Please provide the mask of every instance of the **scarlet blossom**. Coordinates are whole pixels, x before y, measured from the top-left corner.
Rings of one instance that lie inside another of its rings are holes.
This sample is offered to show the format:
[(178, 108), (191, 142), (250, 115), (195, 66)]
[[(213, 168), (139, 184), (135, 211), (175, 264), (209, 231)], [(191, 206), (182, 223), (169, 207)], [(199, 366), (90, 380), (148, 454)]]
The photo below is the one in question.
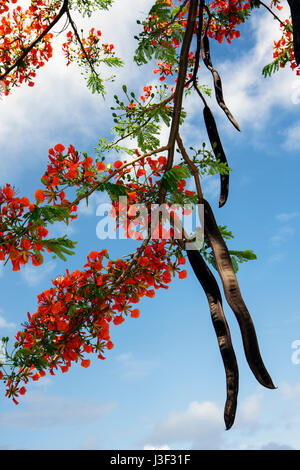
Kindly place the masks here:
[(90, 362), (92, 362), (88, 359), (83, 359), (81, 362), (81, 366), (85, 368), (89, 367), (90, 366)]
[(10, 185), (7, 184), (2, 190), (2, 191), (6, 197), (8, 199), (12, 199), (14, 196), (14, 192), (10, 186)]
[(133, 311), (132, 309), (131, 316), (133, 318), (139, 318), (140, 314), (140, 313), (139, 309), (134, 309)]
[(65, 149), (65, 148), (62, 144), (58, 144), (54, 146), (54, 150), (59, 153), (62, 153)]
[(185, 279), (187, 276), (187, 271), (185, 270), (181, 271), (179, 274), (179, 278), (181, 279)]
[(38, 204), (44, 202), (45, 198), (44, 192), (42, 190), (38, 189), (39, 190), (36, 190), (35, 194), (35, 198)]
[(114, 168), (116, 169), (120, 168), (123, 164), (121, 161), (117, 161), (115, 162), (114, 163)]
[(97, 170), (101, 172), (105, 171), (106, 167), (104, 163), (102, 162), (98, 162), (97, 165)]
[(114, 325), (119, 325), (124, 322), (124, 319), (122, 315), (118, 315), (120, 316), (116, 316), (113, 321)]

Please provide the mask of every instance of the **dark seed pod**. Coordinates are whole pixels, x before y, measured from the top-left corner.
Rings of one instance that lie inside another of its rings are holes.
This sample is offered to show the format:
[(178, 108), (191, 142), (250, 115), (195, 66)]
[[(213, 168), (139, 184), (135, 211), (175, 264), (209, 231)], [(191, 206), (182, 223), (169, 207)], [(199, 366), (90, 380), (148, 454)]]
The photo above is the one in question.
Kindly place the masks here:
[(213, 66), (211, 61), (209, 44), (209, 40), (207, 36), (208, 35), (204, 35), (201, 42), (201, 52), (204, 63), (211, 72), (213, 77), (214, 83), (215, 94), (217, 102), (228, 118), (236, 128), (236, 129), (240, 131), (240, 128), (237, 122), (226, 105), (224, 100), (221, 79), (219, 74)]
[(234, 350), (232, 345), (230, 331), (223, 311), (221, 294), (216, 280), (198, 250), (187, 250), (187, 255), (192, 268), (197, 278), (201, 284), (208, 300), (212, 321), (216, 334), (224, 366), (226, 377), (226, 382), (227, 396), (224, 411), (224, 419), (227, 430), (230, 429), (234, 422), (236, 412), (239, 380), (238, 366)]
[(253, 322), (241, 294), (236, 276), (234, 272), (230, 256), (226, 245), (222, 237), (214, 217), (211, 207), (207, 201), (203, 199), (204, 207), (204, 232), (213, 251), (216, 266), (222, 281), (225, 296), (229, 305), (233, 311), (237, 319), (241, 331), (244, 349), (247, 360), (250, 367), (257, 380), (264, 386), (271, 389), (275, 388), (271, 378), (265, 367), (260, 354), (257, 338)]
[(293, 29), (293, 39), (294, 53), (295, 61), (297, 65), (300, 65), (300, 5), (299, 0), (288, 0), (289, 6), (290, 6), (292, 23)]
[[(218, 132), (215, 120), (211, 110), (206, 104), (203, 110), (204, 119), (208, 135), (215, 157), (223, 163), (227, 164), (227, 160)], [(224, 175), (220, 175), (221, 188), (219, 202), (219, 207), (223, 207), (227, 200), (229, 191), (229, 174)]]

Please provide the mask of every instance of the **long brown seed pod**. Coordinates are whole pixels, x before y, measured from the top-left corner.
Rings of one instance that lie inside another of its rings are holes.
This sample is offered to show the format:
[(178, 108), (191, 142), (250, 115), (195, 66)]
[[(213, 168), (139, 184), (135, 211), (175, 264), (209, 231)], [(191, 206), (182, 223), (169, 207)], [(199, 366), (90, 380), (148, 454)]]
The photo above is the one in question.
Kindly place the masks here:
[(236, 276), (233, 269), (230, 256), (226, 245), (220, 232), (216, 222), (211, 208), (208, 202), (204, 198), (204, 232), (213, 251), (216, 266), (222, 281), (223, 286), (226, 299), (237, 319), (241, 331), (244, 349), (247, 361), (253, 373), (258, 381), (264, 386), (271, 389), (275, 388), (271, 378), (265, 367), (260, 354), (257, 338), (253, 322), (241, 294)]
[(293, 0), (288, 0), (289, 6), (290, 6), (292, 23), (293, 29), (293, 39), (294, 53), (295, 61), (297, 65), (300, 65), (300, 6), (299, 1)]
[(213, 77), (214, 82), (214, 86), (216, 99), (218, 104), (238, 131), (240, 131), (240, 128), (237, 122), (233, 116), (225, 103), (223, 95), (222, 84), (220, 76), (216, 69), (213, 66), (211, 61), (209, 44), (209, 40), (207, 36), (205, 30), (205, 34), (202, 39), (201, 44), (201, 52), (204, 63), (211, 72)]
[(212, 321), (216, 334), (224, 366), (226, 377), (226, 387), (227, 395), (224, 410), (224, 419), (227, 430), (230, 429), (234, 422), (236, 412), (239, 380), (238, 366), (234, 350), (232, 345), (230, 331), (223, 311), (221, 294), (216, 280), (198, 250), (187, 250), (187, 255), (192, 268), (197, 278), (201, 284), (208, 300)]
[[(215, 120), (211, 110), (206, 104), (203, 110), (203, 114), (208, 136), (216, 159), (223, 163), (228, 163), (218, 132)], [(227, 200), (229, 191), (229, 174), (224, 175), (220, 175), (221, 191), (220, 189), (219, 207), (223, 207)]]

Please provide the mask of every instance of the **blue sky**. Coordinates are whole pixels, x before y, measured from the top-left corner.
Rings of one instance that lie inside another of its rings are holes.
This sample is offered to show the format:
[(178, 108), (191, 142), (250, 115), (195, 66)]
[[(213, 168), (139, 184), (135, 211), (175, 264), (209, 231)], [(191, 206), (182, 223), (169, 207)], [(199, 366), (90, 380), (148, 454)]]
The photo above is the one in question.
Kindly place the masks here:
[[(240, 391), (236, 422), (230, 431), (224, 431), (223, 410), (225, 398), (225, 376), (205, 296), (189, 267), (187, 280), (174, 280), (168, 291), (158, 292), (155, 298), (140, 302), (140, 319), (129, 319), (112, 329), (111, 336), (116, 348), (108, 352), (106, 361), (93, 360), (89, 370), (74, 365), (67, 374), (46, 377), (28, 387), (28, 392), (17, 407), (2, 396), (0, 403), (0, 449), (133, 449), (156, 448), (185, 449), (300, 449), (300, 364), (292, 359), (294, 341), (300, 340), (299, 275), (298, 241), (300, 226), (299, 194), (300, 108), (300, 78), (287, 69), (266, 80), (261, 75), (261, 68), (272, 59), (272, 41), (280, 36), (276, 22), (260, 11), (242, 30), (242, 38), (232, 44), (212, 47), (213, 63), (221, 74), (226, 102), (241, 126), (241, 134), (236, 131), (211, 99), (223, 144), (232, 170), (230, 196), (225, 208), (217, 209), (218, 177), (203, 182), (206, 197), (210, 201), (219, 224), (227, 225), (236, 237), (228, 244), (231, 249), (252, 249), (258, 255), (258, 260), (241, 265), (238, 276), (242, 294), (255, 323), (264, 361), (276, 385), (277, 390), (266, 390), (256, 382), (245, 360), (238, 325), (230, 309), (225, 307), (240, 368)], [(94, 22), (108, 42), (113, 42), (126, 63), (118, 81), (109, 86), (106, 100), (91, 95), (76, 67), (65, 67), (59, 50), (52, 61), (38, 75), (34, 88), (22, 87), (1, 102), (0, 144), (0, 184), (11, 183), (24, 195), (32, 198), (46, 164), (48, 149), (59, 142), (93, 154), (98, 137), (108, 136), (112, 125), (109, 108), (113, 94), (119, 91), (124, 83), (136, 90), (153, 80), (151, 67), (138, 70), (131, 62), (135, 43), (132, 37), (137, 29), (132, 11), (133, 0), (116, 0), (112, 12), (98, 15)], [(113, 259), (132, 251), (133, 241), (101, 241), (96, 236), (96, 206), (103, 199), (94, 197), (88, 207), (80, 206), (80, 218), (67, 229), (70, 237), (78, 242), (77, 254), (65, 263), (48, 258), (40, 268), (28, 267), (14, 274), (9, 267), (0, 266), (0, 336), (14, 336), (28, 312), (36, 311), (36, 296), (50, 285), (52, 278), (84, 265), (88, 252), (106, 247)], [(189, 120), (181, 132), (187, 145), (200, 145), (206, 138), (203, 126), (201, 104), (193, 99), (186, 104)], [(147, 14), (151, 0), (135, 2), (138, 15)], [(204, 69), (200, 74), (205, 84), (211, 84), (210, 74)], [(53, 227), (53, 233), (64, 234), (65, 226)]]

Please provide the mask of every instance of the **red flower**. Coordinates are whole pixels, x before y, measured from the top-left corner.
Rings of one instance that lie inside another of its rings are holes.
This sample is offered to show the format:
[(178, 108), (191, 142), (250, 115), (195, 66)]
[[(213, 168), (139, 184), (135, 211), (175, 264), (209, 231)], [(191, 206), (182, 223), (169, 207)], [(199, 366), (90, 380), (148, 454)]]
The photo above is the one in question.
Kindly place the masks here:
[(102, 172), (105, 171), (106, 167), (104, 163), (102, 162), (98, 162), (97, 165), (97, 170)]
[(120, 168), (123, 164), (121, 161), (116, 161), (114, 164), (114, 168), (116, 169)]
[(44, 202), (45, 198), (44, 192), (42, 190), (38, 189), (35, 193), (35, 198), (37, 202), (37, 204), (42, 203)]
[(131, 316), (133, 318), (138, 318), (140, 316), (140, 312), (139, 309), (134, 309), (133, 311), (132, 309)]
[(123, 323), (124, 319), (122, 316), (123, 315), (118, 315), (120, 316), (116, 316), (113, 321), (113, 322), (115, 325), (119, 325), (119, 324)]
[(90, 360), (88, 359), (83, 360), (81, 362), (81, 366), (86, 368), (90, 366)]
[(54, 150), (59, 153), (62, 153), (65, 149), (65, 148), (62, 144), (58, 144), (54, 146)]

